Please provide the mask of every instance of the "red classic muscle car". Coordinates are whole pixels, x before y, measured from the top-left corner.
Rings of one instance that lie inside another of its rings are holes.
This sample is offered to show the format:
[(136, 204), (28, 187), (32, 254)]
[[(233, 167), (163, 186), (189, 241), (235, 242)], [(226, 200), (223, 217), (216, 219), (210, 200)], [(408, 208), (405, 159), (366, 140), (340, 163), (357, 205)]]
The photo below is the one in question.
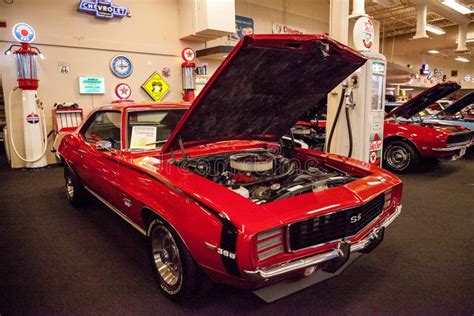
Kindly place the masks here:
[(425, 122), (420, 118), (415, 117), (423, 110), (438, 100), (446, 96), (459, 89), (460, 87), (457, 83), (449, 82), (438, 84), (422, 92), (410, 100), (389, 112), (385, 117), (384, 135), (383, 163), (385, 168), (395, 172), (405, 172), (415, 167), (419, 162), (421, 158), (433, 158), (445, 160), (455, 160), (461, 157), (465, 154), (466, 148), (470, 146), (472, 141), (472, 132), (468, 129), (462, 126), (432, 122)]
[(84, 202), (89, 191), (150, 240), (150, 257), (155, 275), (164, 294), (175, 299), (191, 298), (202, 289), (202, 281), (209, 277), (213, 280), (241, 288), (256, 288), (287, 278), (323, 271), (336, 272), (354, 252), (370, 253), (382, 240), (385, 228), (401, 213), (402, 184), (398, 178), (386, 171), (355, 160), (280, 143), (280, 139), (305, 111), (365, 62), (365, 58), (351, 49), (323, 35), (256, 35), (245, 37), (229, 55), (189, 109), (187, 105), (166, 103), (118, 104), (96, 109), (75, 132), (64, 137), (59, 146), (58, 154), (65, 165), (65, 186), (68, 199), (74, 204)]

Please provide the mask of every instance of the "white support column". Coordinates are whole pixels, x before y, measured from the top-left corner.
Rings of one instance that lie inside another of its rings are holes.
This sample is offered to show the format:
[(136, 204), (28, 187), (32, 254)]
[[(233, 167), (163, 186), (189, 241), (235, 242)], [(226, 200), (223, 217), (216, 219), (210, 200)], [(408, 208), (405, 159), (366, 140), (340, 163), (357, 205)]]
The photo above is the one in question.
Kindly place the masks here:
[[(348, 45), (349, 23), (349, 1), (331, 0), (330, 3), (329, 35), (333, 38), (344, 44)], [(341, 85), (333, 90), (328, 96), (327, 121), (326, 127), (327, 135), (334, 121), (342, 88)], [(333, 138), (332, 148), (337, 148), (337, 140)], [(326, 137), (326, 149), (327, 145), (328, 137)]]
[(366, 12), (365, 11), (365, 0), (353, 0), (352, 3), (353, 8), (350, 17), (354, 17), (367, 16)]

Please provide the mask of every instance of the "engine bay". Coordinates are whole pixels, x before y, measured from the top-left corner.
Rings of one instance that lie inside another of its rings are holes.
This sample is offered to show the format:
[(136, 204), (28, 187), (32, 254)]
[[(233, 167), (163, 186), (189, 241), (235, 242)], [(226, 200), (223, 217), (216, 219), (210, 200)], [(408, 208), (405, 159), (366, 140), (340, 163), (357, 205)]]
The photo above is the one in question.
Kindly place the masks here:
[(178, 166), (226, 187), (258, 204), (262, 204), (287, 198), (311, 192), (316, 192), (348, 183), (357, 178), (335, 168), (322, 164), (314, 159), (303, 161), (293, 158), (289, 154), (273, 153), (267, 150), (254, 150), (252, 151), (242, 151), (195, 158), (188, 158), (175, 162)]

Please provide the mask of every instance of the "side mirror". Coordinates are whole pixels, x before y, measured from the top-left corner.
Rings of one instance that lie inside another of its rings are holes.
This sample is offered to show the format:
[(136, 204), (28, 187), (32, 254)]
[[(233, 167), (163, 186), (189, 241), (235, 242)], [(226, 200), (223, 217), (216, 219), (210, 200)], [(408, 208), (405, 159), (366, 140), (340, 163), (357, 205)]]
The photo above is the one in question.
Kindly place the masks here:
[(97, 150), (102, 151), (110, 151), (110, 150), (112, 147), (112, 142), (108, 141), (97, 141), (95, 144)]

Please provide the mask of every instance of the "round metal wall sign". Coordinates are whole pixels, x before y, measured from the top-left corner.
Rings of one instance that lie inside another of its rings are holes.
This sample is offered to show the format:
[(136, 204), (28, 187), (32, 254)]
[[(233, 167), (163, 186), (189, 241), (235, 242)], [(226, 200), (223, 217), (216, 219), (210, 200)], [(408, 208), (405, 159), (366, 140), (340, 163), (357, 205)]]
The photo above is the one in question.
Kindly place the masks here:
[(370, 18), (366, 17), (360, 17), (354, 25), (353, 34), (353, 39), (354, 45), (358, 51), (370, 51), (374, 41), (375, 33), (375, 28), (373, 22)]
[(131, 89), (129, 85), (125, 83), (121, 83), (117, 85), (115, 89), (115, 93), (118, 98), (122, 100), (128, 99), (131, 95)]
[(34, 41), (35, 37), (35, 32), (33, 28), (29, 24), (25, 23), (18, 23), (13, 26), (12, 30), (12, 34), (15, 39), (20, 42), (26, 43), (30, 43)]
[(189, 48), (184, 48), (182, 52), (182, 57), (185, 61), (190, 62), (194, 60), (195, 58), (195, 53), (192, 49), (188, 47)]
[(120, 78), (125, 78), (130, 76), (133, 71), (133, 68), (131, 60), (126, 56), (124, 55), (116, 55), (111, 61), (111, 69), (115, 76), (119, 77)]

